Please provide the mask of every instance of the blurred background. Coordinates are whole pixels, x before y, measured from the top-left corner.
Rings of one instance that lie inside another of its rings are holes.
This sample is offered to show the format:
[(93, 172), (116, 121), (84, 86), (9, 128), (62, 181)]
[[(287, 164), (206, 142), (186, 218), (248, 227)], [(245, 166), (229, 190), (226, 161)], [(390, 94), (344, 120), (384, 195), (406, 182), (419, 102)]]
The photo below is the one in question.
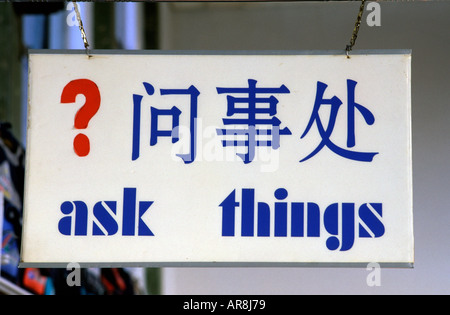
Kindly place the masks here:
[[(371, 272), (365, 269), (339, 268), (142, 268), (110, 270), (88, 270), (103, 288), (103, 293), (123, 294), (118, 284), (115, 291), (107, 291), (105, 283), (123, 283), (117, 276), (133, 278), (142, 288), (132, 292), (142, 294), (450, 294), (450, 288), (450, 192), (450, 52), (450, 1), (378, 1), (377, 15), (366, 5), (355, 49), (412, 49), (412, 102), (414, 219), (416, 260), (414, 269), (382, 269), (380, 286), (368, 286), (367, 279)], [(344, 49), (350, 39), (360, 5), (360, 1), (213, 2), (101, 2), (79, 3), (82, 18), (91, 49), (119, 49), (132, 50), (151, 49), (174, 50), (327, 50)], [(0, 117), (2, 138), (9, 134), (22, 146), (26, 145), (27, 107), (27, 53), (29, 49), (84, 49), (72, 4), (68, 2), (42, 3), (14, 2), (0, 4)], [(8, 276), (2, 259), (2, 283), (7, 280), (22, 287), (26, 276), (23, 270)], [(43, 279), (58, 279), (54, 270), (32, 270)], [(9, 221), (20, 222), (18, 209)], [(6, 252), (7, 243), (2, 242), (2, 253)], [(20, 243), (20, 236), (13, 233)]]

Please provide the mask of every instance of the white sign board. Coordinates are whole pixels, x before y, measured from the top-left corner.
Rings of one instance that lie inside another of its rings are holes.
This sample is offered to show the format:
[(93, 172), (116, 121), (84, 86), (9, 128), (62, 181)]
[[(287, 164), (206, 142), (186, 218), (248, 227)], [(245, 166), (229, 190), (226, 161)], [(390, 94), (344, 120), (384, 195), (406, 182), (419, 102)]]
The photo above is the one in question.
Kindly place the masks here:
[(42, 51), (30, 54), (29, 111), (22, 265), (62, 265), (73, 262), (89, 265), (205, 266), (362, 265), (371, 262), (395, 266), (413, 266), (410, 68), (410, 51), (362, 52), (353, 54), (350, 59), (333, 52), (259, 53), (145, 52), (132, 54), (94, 53), (90, 59), (83, 53), (46, 53)]

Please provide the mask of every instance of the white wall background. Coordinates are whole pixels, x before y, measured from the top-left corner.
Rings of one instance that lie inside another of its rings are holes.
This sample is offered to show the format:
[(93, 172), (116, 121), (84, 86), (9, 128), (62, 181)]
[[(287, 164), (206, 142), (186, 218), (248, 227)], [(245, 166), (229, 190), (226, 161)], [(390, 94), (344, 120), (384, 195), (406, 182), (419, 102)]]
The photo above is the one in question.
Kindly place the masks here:
[[(445, 1), (417, 2), (381, 2), (381, 27), (369, 27), (366, 22), (367, 11), (364, 16), (355, 49), (412, 49), (412, 92), (414, 217), (416, 261), (414, 269), (382, 269), (381, 274), (381, 287), (370, 287), (365, 283), (369, 272), (364, 269), (332, 268), (163, 268), (163, 293), (168, 294), (450, 294), (450, 288), (450, 139), (450, 2)], [(344, 49), (350, 38), (360, 3), (356, 2), (259, 3), (253, 4), (213, 3), (161, 4), (161, 44), (163, 49), (278, 50)]]

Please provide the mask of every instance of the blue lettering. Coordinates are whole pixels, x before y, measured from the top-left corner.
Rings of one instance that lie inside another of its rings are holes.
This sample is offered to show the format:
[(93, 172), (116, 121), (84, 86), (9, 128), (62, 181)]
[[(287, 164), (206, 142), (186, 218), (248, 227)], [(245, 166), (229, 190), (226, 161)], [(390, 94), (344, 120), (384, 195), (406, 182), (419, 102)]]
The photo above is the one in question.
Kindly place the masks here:
[[(292, 135), (291, 131), (287, 127), (280, 129), (281, 121), (276, 117), (278, 100), (275, 96), (266, 97), (259, 97), (259, 94), (290, 94), (289, 90), (284, 84), (277, 88), (266, 88), (256, 87), (257, 81), (253, 79), (248, 79), (248, 87), (243, 88), (241, 87), (233, 88), (217, 87), (217, 94), (239, 94), (240, 97), (227, 95), (227, 117), (239, 116), (239, 118), (224, 118), (222, 123), (226, 126), (233, 125), (240, 128), (229, 128), (217, 129), (217, 135), (222, 136), (229, 135), (244, 136), (246, 140), (223, 140), (221, 144), (225, 147), (243, 147), (247, 148), (247, 154), (237, 153), (238, 156), (247, 164), (252, 162), (255, 156), (255, 148), (261, 146), (270, 147), (276, 151), (280, 146), (280, 135)], [(259, 140), (264, 136), (270, 136), (268, 140)], [(267, 104), (265, 107), (259, 104)]]
[(254, 202), (255, 198), (254, 193), (254, 189), (243, 189), (242, 196), (242, 233), (241, 231), (242, 236), (247, 236), (251, 237), (254, 236)]
[(88, 211), (87, 207), (85, 203), (81, 201), (75, 201), (71, 202), (67, 201), (61, 205), (60, 209), (62, 213), (66, 215), (65, 217), (61, 219), (59, 223), (58, 228), (61, 234), (66, 235), (72, 235), (72, 230), (74, 230), (74, 235), (79, 236), (83, 236), (87, 235), (87, 225)]
[(235, 210), (239, 205), (240, 204), (235, 201), (235, 190), (233, 190), (233, 192), (219, 205), (223, 208), (222, 215), (222, 236), (235, 236)]
[[(336, 145), (331, 139), (332, 134), (335, 127), (339, 111), (343, 103), (338, 97), (334, 96), (329, 99), (323, 97), (328, 85), (322, 82), (318, 81), (315, 101), (312, 113), (306, 129), (301, 137), (303, 139), (311, 130), (313, 125), (316, 124), (320, 136), (322, 140), (314, 151), (299, 162), (304, 162), (311, 158), (321, 151), (325, 146), (338, 155), (351, 160), (367, 162), (372, 162), (374, 157), (379, 152), (362, 152), (349, 150)], [(347, 111), (347, 148), (352, 148), (356, 145), (355, 134), (355, 109), (358, 110), (368, 125), (373, 125), (375, 122), (375, 117), (368, 109), (355, 101), (355, 89), (358, 82), (351, 80), (347, 80), (347, 94), (348, 98)], [(329, 107), (329, 115), (328, 124), (324, 126), (320, 113), (320, 109), (324, 106)]]
[[(354, 237), (355, 221), (354, 214), (355, 212), (353, 203), (342, 203), (341, 219), (339, 219), (339, 204), (335, 203), (327, 207), (324, 214), (324, 225), (327, 231), (331, 235), (328, 239), (326, 245), (329, 250), (336, 250), (340, 246), (340, 251), (346, 251), (352, 248), (354, 241)], [(341, 227), (341, 231), (339, 231), (339, 227)], [(341, 240), (338, 238), (340, 234)]]
[(118, 225), (114, 217), (112, 217), (116, 215), (117, 206), (117, 202), (113, 201), (107, 201), (103, 202), (99, 202), (95, 204), (93, 210), (94, 218), (93, 231), (93, 235), (113, 235), (117, 233), (118, 229)]
[(153, 203), (152, 201), (143, 201), (139, 202), (139, 212), (138, 231), (138, 235), (141, 236), (154, 236), (153, 232), (151, 231), (142, 219), (142, 217), (147, 211)]
[(125, 188), (123, 196), (123, 225), (122, 235), (127, 236), (133, 236), (135, 233), (135, 224), (136, 218), (135, 220), (136, 212), (136, 188)]
[(307, 236), (310, 237), (320, 237), (320, 210), (319, 206), (315, 203), (308, 203), (307, 222)]
[(259, 201), (258, 206), (258, 216), (257, 214), (258, 221), (257, 225), (258, 227), (258, 237), (269, 237), (270, 235), (270, 208), (268, 204)]
[[(328, 205), (322, 214), (318, 204), (311, 202), (287, 202), (288, 192), (285, 188), (278, 188), (274, 194), (275, 200), (272, 209), (269, 203), (257, 201), (255, 197), (255, 189), (242, 189), (241, 198), (241, 203), (237, 202), (236, 190), (232, 191), (220, 205), (222, 209), (222, 236), (235, 236), (236, 212), (240, 210), (242, 218), (241, 225), (241, 237), (255, 237), (255, 215), (256, 217), (256, 225), (257, 237), (285, 237), (289, 236), (297, 238), (308, 237), (320, 237), (322, 224), (327, 233), (326, 248), (332, 251), (348, 251), (353, 247), (356, 238), (378, 238), (384, 235), (385, 229), (382, 219), (382, 203), (367, 203), (360, 206), (357, 213), (355, 203), (335, 203)], [(357, 225), (359, 226), (359, 234), (355, 233)], [(257, 205), (257, 210), (255, 213), (255, 205)]]
[(367, 203), (362, 205), (359, 209), (359, 216), (360, 220), (359, 229), (359, 237), (372, 238), (372, 237), (377, 238), (383, 236), (385, 232), (385, 227), (381, 221), (382, 217), (382, 203)]
[[(159, 109), (155, 107), (150, 107), (150, 146), (156, 145), (159, 137), (171, 137), (174, 144), (180, 140), (178, 135), (181, 111), (176, 105), (170, 109)], [(160, 89), (161, 96), (172, 95), (184, 95), (189, 96), (190, 102), (190, 152), (185, 154), (177, 154), (186, 164), (190, 164), (195, 160), (196, 154), (197, 124), (196, 126), (198, 99), (200, 93), (193, 85), (186, 89)], [(141, 112), (141, 106), (143, 95), (133, 94), (133, 111), (132, 160), (134, 161), (138, 159), (140, 155)], [(158, 122), (160, 117), (170, 117), (172, 124), (171, 130), (160, 130)], [(142, 82), (148, 96), (154, 95), (155, 89), (150, 83)]]
[[(137, 192), (136, 188), (124, 188), (123, 196), (122, 231), (122, 236), (155, 236), (142, 218), (147, 212), (153, 203), (153, 201), (141, 201), (137, 202)], [(58, 230), (63, 235), (69, 236), (73, 235), (78, 236), (84, 236), (88, 235), (88, 222), (90, 214), (86, 203), (82, 201), (66, 201), (61, 204), (60, 209), (65, 216), (61, 218), (58, 224)], [(94, 204), (92, 212), (92, 235), (97, 236), (107, 236), (116, 235), (119, 231), (119, 225), (120, 219), (117, 212), (117, 201), (100, 201)]]
[(294, 237), (304, 237), (304, 229), (303, 231), (304, 223), (304, 203), (293, 202), (291, 206), (291, 236)]
[[(281, 203), (276, 201), (275, 206), (275, 237), (287, 237), (287, 203), (285, 202)], [(281, 188), (275, 191), (275, 198), (279, 200), (283, 200), (288, 197), (288, 193), (286, 189)]]

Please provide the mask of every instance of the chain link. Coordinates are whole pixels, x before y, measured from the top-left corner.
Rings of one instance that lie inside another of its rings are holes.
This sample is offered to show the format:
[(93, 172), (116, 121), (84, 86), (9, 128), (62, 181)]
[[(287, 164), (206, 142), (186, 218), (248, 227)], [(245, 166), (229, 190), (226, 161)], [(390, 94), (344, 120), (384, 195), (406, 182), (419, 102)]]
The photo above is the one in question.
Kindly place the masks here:
[(80, 12), (77, 4), (76, 1), (72, 1), (75, 10), (78, 23), (81, 34), (82, 39), (85, 47), (87, 56), (90, 57), (89, 52), (89, 45), (86, 33), (83, 26), (83, 22), (82, 21)]
[(349, 53), (352, 49), (356, 42), (362, 18), (364, 12), (365, 0), (361, 0), (361, 3), (359, 11), (355, 25), (350, 41), (350, 44), (346, 46), (346, 52), (347, 58), (350, 58)]

